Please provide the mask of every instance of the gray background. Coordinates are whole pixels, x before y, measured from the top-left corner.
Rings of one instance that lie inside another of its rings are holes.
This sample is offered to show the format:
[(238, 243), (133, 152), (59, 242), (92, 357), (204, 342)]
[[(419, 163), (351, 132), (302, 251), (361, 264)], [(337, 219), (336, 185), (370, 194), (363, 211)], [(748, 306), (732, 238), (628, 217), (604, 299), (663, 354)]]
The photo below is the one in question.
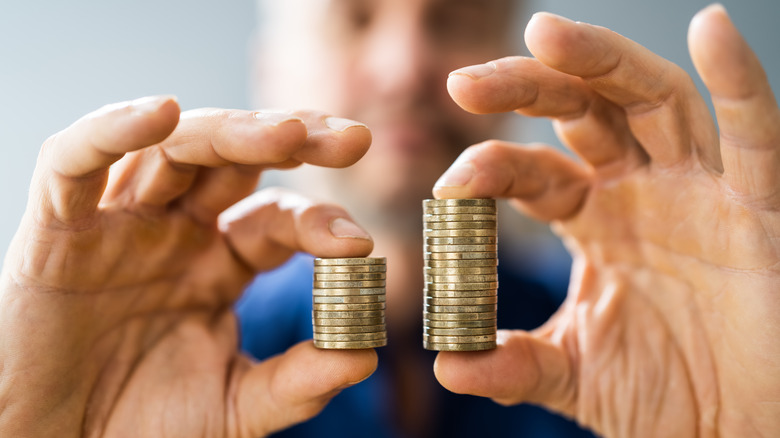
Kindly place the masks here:
[[(204, 106), (248, 108), (248, 43), (255, 19), (254, 1), (250, 0), (207, 1), (203, 0), (35, 0), (23, 2), (6, 2), (0, 9), (0, 164), (0, 250), (7, 247), (26, 205), (27, 189), (40, 145), (48, 136), (62, 129), (82, 115), (107, 103), (153, 94), (176, 94), (184, 110)], [(692, 15), (709, 2), (696, 0), (568, 0), (529, 0), (530, 9), (556, 12), (574, 19), (604, 25), (635, 40), (693, 72), (686, 46), (687, 25)], [(780, 41), (780, 0), (731, 0), (722, 2), (763, 61), (776, 91), (780, 89), (780, 58), (777, 54), (777, 45)], [(547, 123), (534, 122), (519, 133), (516, 140), (556, 142)]]

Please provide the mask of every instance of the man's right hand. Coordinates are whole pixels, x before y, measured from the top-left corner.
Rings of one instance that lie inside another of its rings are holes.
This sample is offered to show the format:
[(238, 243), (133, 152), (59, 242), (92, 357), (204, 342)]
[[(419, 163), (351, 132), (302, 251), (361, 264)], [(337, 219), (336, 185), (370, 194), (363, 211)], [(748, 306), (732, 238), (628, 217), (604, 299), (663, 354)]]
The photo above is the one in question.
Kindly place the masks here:
[(257, 365), (238, 352), (237, 325), (231, 306), (256, 272), (275, 268), (297, 250), (330, 257), (366, 256), (372, 251), (372, 240), (339, 206), (319, 205), (289, 192), (267, 191), (251, 196), (263, 168), (294, 166), (303, 162), (332, 167), (348, 166), (362, 157), (370, 143), (370, 132), (362, 124), (313, 112), (273, 113), (212, 109), (181, 112), (171, 97), (155, 97), (103, 107), (47, 140), (41, 152), (33, 178), (27, 210), (5, 259), (0, 286), (0, 436), (27, 437), (59, 436), (256, 437), (312, 417), (342, 388), (366, 378), (377, 365), (374, 351), (331, 351), (315, 349), (310, 341)]

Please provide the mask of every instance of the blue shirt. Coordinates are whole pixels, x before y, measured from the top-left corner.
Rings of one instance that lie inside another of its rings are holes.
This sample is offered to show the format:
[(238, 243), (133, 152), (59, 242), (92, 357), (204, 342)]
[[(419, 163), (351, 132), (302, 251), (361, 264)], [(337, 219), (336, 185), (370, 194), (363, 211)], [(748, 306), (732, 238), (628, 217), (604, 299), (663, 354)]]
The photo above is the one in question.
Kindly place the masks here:
[[(312, 337), (312, 257), (299, 254), (277, 270), (258, 276), (248, 288), (237, 306), (242, 338), (242, 348), (250, 355), (261, 360), (282, 352), (294, 344)], [(484, 398), (454, 394), (437, 385), (433, 385), (435, 403), (431, 411), (432, 433), (429, 437), (455, 438), (480, 436), (526, 438), (582, 438), (595, 436), (577, 427), (575, 423), (535, 406), (523, 405), (504, 407)], [(391, 359), (392, 350), (390, 346), (377, 349), (379, 364), (374, 374), (363, 382), (345, 390), (335, 397), (321, 413), (313, 419), (273, 435), (288, 438), (334, 437), (345, 438), (403, 438), (394, 419), (394, 400), (396, 396), (390, 366), (382, 366)], [(500, 328), (530, 329), (541, 325), (556, 309), (559, 304), (551, 293), (541, 285), (499, 267), (500, 293), (498, 311), (498, 324)], [(436, 352), (421, 352), (429, 357), (431, 369)]]

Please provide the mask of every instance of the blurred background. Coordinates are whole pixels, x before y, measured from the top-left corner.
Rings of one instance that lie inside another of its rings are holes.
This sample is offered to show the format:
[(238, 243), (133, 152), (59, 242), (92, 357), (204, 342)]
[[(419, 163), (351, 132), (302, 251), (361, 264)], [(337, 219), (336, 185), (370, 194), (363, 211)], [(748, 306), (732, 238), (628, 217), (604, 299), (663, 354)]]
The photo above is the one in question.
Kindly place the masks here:
[[(205, 106), (237, 108), (251, 108), (248, 81), (251, 51), (249, 43), (255, 22), (255, 6), (253, 0), (132, 0), (34, 0), (26, 2), (6, 2), (0, 9), (0, 164), (0, 247), (5, 251), (25, 207), (29, 182), (40, 145), (50, 135), (62, 129), (84, 114), (108, 103), (153, 94), (176, 94), (184, 110)], [(688, 22), (695, 12), (710, 3), (704, 0), (528, 0), (528, 11), (548, 10), (578, 20), (606, 26), (638, 42), (695, 74), (687, 52), (686, 37)], [(776, 0), (724, 0), (723, 4), (762, 60), (775, 90), (780, 90), (780, 57), (776, 47), (780, 39), (780, 3)], [(512, 140), (558, 143), (546, 121), (521, 121)]]

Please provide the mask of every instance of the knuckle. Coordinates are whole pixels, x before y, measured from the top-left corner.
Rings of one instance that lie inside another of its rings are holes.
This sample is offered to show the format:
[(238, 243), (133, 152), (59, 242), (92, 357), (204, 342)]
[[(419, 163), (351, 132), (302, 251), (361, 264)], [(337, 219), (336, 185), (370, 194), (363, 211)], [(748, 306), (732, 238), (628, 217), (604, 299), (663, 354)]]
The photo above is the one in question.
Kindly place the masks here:
[(490, 139), (477, 144), (469, 148), (476, 154), (482, 155), (486, 154), (491, 156), (496, 155), (502, 154), (505, 148), (502, 142), (494, 139)]
[(43, 142), (40, 151), (41, 155), (47, 154), (46, 155), (50, 154), (53, 149), (56, 149), (61, 137), (61, 133), (58, 132), (50, 136)]

